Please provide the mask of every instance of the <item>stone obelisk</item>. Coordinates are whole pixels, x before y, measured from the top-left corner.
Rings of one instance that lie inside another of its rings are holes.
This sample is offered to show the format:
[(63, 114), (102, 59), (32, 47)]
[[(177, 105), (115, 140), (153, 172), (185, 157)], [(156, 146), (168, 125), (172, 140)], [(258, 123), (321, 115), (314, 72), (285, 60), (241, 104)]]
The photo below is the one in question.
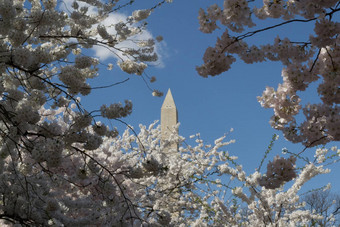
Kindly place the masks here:
[(169, 89), (167, 93), (161, 108), (161, 126), (162, 140), (164, 144), (166, 150), (173, 149), (178, 149), (178, 144), (176, 143), (166, 143), (166, 140), (168, 140), (171, 133), (178, 133), (176, 129), (175, 130), (175, 126), (178, 122), (178, 115), (176, 106), (170, 89)]

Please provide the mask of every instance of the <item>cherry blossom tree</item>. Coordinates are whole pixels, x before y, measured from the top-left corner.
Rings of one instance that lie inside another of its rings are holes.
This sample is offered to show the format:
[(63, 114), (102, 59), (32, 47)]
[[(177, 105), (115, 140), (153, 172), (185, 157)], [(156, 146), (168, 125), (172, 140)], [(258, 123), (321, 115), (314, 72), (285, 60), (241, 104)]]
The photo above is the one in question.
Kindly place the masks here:
[[(215, 46), (207, 48), (203, 58), (204, 64), (196, 68), (198, 72), (203, 77), (219, 75), (228, 70), (237, 57), (248, 64), (266, 61), (280, 61), (284, 67), (282, 71), (283, 83), (278, 85), (277, 89), (268, 86), (258, 100), (264, 108), (272, 108), (275, 112), (270, 121), (272, 127), (282, 131), (286, 139), (294, 143), (301, 143), (309, 148), (314, 146), (340, 140), (340, 118), (339, 105), (340, 101), (339, 40), (340, 25), (337, 20), (340, 4), (339, 0), (263, 0), (263, 5), (259, 1), (245, 0), (224, 0), (222, 6), (213, 3), (205, 12), (202, 8), (199, 13), (200, 30), (205, 33), (211, 33), (222, 26), (225, 31), (221, 37), (217, 39)], [(293, 33), (288, 37), (273, 37), (273, 42), (266, 44), (249, 44), (248, 40), (257, 35), (264, 35), (269, 30), (273, 30), (288, 26), (293, 26), (299, 23), (308, 23), (313, 25), (314, 29), (306, 40), (295, 40)], [(311, 83), (316, 81), (319, 83), (317, 91), (321, 98), (322, 103), (313, 103), (302, 105), (299, 94), (307, 88)], [(271, 19), (272, 26), (261, 27), (261, 20)], [(299, 123), (296, 117), (302, 111), (305, 120)]]
[[(306, 204), (298, 201), (298, 192), (303, 184), (315, 175), (328, 172), (323, 166), (331, 164), (325, 161), (339, 156), (336, 146), (329, 150), (324, 147), (316, 148), (314, 161), (310, 161), (307, 157), (302, 157), (304, 151), (308, 148), (340, 140), (339, 88), (340, 84), (339, 62), (339, 38), (340, 24), (336, 19), (340, 10), (340, 2), (336, 0), (317, 1), (311, 0), (263, 0), (263, 2), (250, 0), (225, 0), (220, 4), (213, 4), (205, 10), (200, 8), (199, 15), (200, 30), (204, 33), (211, 33), (217, 30), (222, 30), (223, 34), (218, 38), (215, 46), (207, 48), (203, 57), (204, 64), (197, 67), (197, 71), (202, 77), (217, 76), (229, 70), (237, 58), (249, 64), (267, 61), (279, 61), (283, 66), (282, 73), (283, 81), (277, 88), (267, 87), (258, 100), (264, 108), (272, 108), (275, 112), (270, 121), (272, 127), (283, 132), (286, 139), (294, 143), (302, 143), (306, 148), (298, 153), (290, 153), (291, 157), (286, 158), (278, 156), (268, 163), (266, 174), (254, 173), (259, 175), (256, 181), (245, 180), (234, 174), (234, 178), (244, 182), (243, 187), (237, 187), (233, 189), (232, 193), (246, 204), (247, 218), (240, 212), (238, 216), (225, 200), (218, 202), (223, 212), (219, 219), (223, 223), (231, 223), (236, 226), (241, 222), (241, 226), (296, 226), (307, 225), (312, 220), (322, 220), (322, 213), (307, 212), (303, 208)], [(298, 23), (312, 24), (314, 29), (306, 40), (295, 40), (294, 34), (288, 37), (273, 36), (273, 43), (262, 43), (256, 44), (251, 38), (257, 35), (264, 35), (267, 31), (295, 25)], [(323, 102), (302, 105), (301, 95), (312, 82), (318, 83), (317, 92)], [(271, 25), (263, 26), (261, 20), (269, 19)], [(296, 158), (300, 159), (305, 165), (297, 167)], [(294, 183), (287, 189), (286, 183), (294, 179)], [(297, 122), (301, 117), (301, 112), (304, 116), (302, 122)], [(252, 185), (247, 181), (256, 182)], [(248, 191), (244, 192), (245, 187)]]
[[(321, 174), (327, 174), (330, 170), (325, 167), (340, 157), (340, 149), (333, 147), (329, 149), (315, 149), (315, 161), (308, 161), (302, 154), (286, 158), (275, 157), (273, 161), (268, 163), (266, 173), (262, 174), (259, 170), (249, 174), (245, 172), (237, 157), (227, 151), (229, 144), (236, 141), (227, 139), (228, 135), (215, 140), (213, 144), (206, 143), (198, 134), (194, 135), (187, 139), (175, 134), (166, 141), (162, 140), (160, 128), (153, 124), (147, 127), (141, 125), (137, 136), (129, 129), (120, 136), (108, 140), (104, 138), (104, 144), (92, 155), (100, 154), (103, 158), (98, 160), (108, 166), (115, 165), (116, 172), (124, 187), (132, 190), (129, 198), (136, 204), (144, 204), (141, 215), (146, 221), (142, 224), (173, 226), (295, 226), (307, 225), (312, 220), (320, 220), (324, 218), (321, 213), (305, 209), (306, 204), (300, 200), (299, 194), (306, 182)], [(164, 149), (164, 147), (174, 142), (180, 145), (178, 149)], [(296, 157), (305, 161), (297, 166)], [(277, 139), (276, 135), (273, 140)]]
[[(137, 10), (124, 20), (110, 24), (110, 19), (121, 9), (130, 5), (135, 1), (120, 4), (118, 0), (105, 2), (97, 0), (71, 1), (43, 0), (11, 0), (0, 1), (0, 118), (0, 164), (1, 174), (0, 199), (0, 218), (9, 222), (33, 226), (60, 225), (75, 226), (92, 224), (110, 226), (119, 223), (133, 223), (136, 219), (143, 220), (137, 210), (139, 206), (129, 199), (128, 189), (124, 188), (120, 179), (115, 173), (117, 166), (98, 161), (97, 157), (90, 152), (97, 150), (103, 143), (103, 138), (113, 138), (117, 136), (116, 130), (103, 125), (94, 118), (95, 112), (90, 113), (82, 107), (79, 96), (91, 94), (91, 87), (87, 80), (98, 76), (100, 60), (87, 55), (89, 49), (99, 46), (108, 49), (119, 59), (118, 64), (122, 71), (131, 74), (142, 75), (148, 63), (156, 61), (155, 40), (139, 40), (135, 38), (145, 30), (145, 20), (157, 7), (171, 0), (160, 1), (148, 9)], [(123, 118), (132, 112), (132, 103), (125, 100), (125, 104), (117, 103), (102, 106), (99, 111), (101, 117), (110, 119)], [(119, 44), (134, 39), (135, 48), (122, 48)], [(92, 177), (87, 177), (90, 170)], [(110, 63), (107, 68), (113, 68)], [(154, 95), (160, 94), (155, 90)]]
[(339, 225), (340, 219), (339, 217), (340, 213), (340, 197), (339, 195), (328, 190), (320, 190), (316, 191), (313, 191), (303, 196), (302, 199), (306, 204), (306, 208), (310, 210), (314, 210), (318, 213), (323, 215), (323, 219), (317, 221), (315, 220), (311, 220), (311, 225), (328, 226), (334, 226)]

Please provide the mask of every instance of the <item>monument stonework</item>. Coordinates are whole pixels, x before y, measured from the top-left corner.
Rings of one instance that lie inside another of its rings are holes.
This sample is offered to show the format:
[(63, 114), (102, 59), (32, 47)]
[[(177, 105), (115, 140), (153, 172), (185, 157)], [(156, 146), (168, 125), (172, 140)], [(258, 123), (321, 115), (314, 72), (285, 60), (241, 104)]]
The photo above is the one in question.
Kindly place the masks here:
[[(176, 106), (170, 89), (169, 89), (167, 93), (161, 108), (161, 124), (162, 142), (167, 143), (164, 141), (168, 140), (171, 133), (176, 133), (177, 135), (178, 131), (174, 128), (178, 122), (178, 114)], [(168, 143), (170, 144), (164, 144), (166, 150), (171, 149), (178, 149), (178, 144), (176, 143)]]

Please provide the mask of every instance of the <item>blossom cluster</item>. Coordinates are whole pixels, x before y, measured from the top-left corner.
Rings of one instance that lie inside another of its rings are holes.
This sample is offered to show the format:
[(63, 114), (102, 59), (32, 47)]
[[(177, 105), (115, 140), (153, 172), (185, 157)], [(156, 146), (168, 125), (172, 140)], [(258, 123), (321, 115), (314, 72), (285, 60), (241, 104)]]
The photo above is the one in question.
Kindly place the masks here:
[(121, 103), (118, 103), (112, 104), (108, 107), (105, 105), (102, 106), (100, 110), (102, 116), (109, 119), (120, 118), (128, 116), (132, 111), (132, 102), (127, 100), (125, 102), (125, 106), (123, 107)]
[(138, 63), (134, 61), (130, 60), (126, 60), (122, 62), (120, 62), (118, 63), (119, 67), (125, 72), (131, 74), (142, 75), (142, 74), (144, 70), (147, 66), (145, 63)]
[(264, 187), (269, 189), (273, 189), (278, 188), (284, 183), (290, 181), (296, 177), (295, 168), (294, 166), (296, 161), (296, 157), (292, 156), (290, 158), (286, 159), (282, 157), (278, 156), (276, 156), (273, 161), (268, 163), (266, 176), (259, 179), (259, 184)]
[(137, 10), (133, 12), (132, 15), (133, 20), (138, 21), (144, 20), (151, 14), (151, 10)]

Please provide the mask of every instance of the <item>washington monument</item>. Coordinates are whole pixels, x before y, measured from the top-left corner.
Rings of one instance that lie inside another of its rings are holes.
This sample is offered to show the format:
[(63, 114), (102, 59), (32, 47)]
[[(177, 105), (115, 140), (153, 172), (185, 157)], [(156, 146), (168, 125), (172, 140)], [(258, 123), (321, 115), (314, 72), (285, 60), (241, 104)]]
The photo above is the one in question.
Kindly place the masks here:
[[(173, 98), (171, 92), (170, 88), (167, 93), (161, 108), (161, 125), (162, 141), (164, 141), (168, 140), (171, 133), (177, 133), (179, 132), (175, 131), (175, 126), (178, 122), (178, 115), (176, 106)], [(176, 143), (171, 143), (173, 144), (165, 145), (167, 148), (178, 149), (178, 144)]]

